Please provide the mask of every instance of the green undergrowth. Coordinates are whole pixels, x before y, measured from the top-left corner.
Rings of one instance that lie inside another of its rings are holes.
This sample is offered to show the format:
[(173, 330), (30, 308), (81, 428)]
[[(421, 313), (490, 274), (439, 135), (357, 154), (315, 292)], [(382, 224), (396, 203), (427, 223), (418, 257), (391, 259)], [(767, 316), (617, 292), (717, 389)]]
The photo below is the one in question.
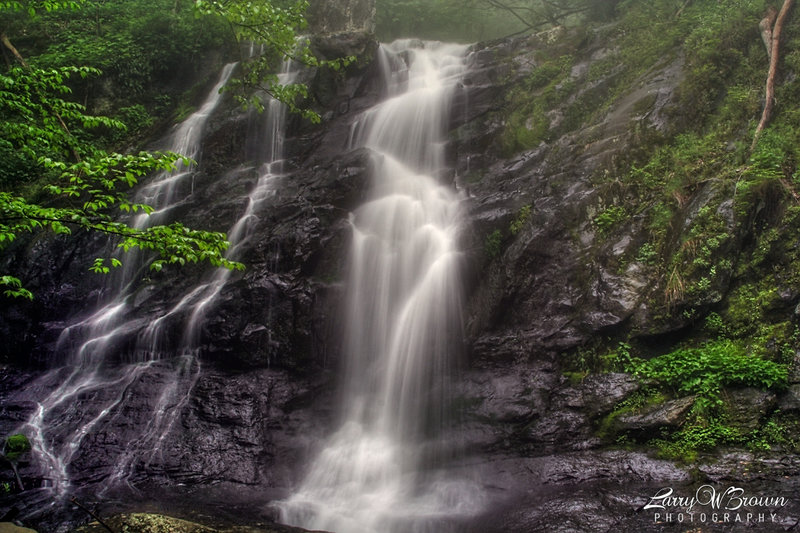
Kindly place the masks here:
[[(636, 376), (643, 385), (640, 389), (617, 404), (613, 411), (599, 421), (597, 432), (602, 438), (620, 445), (643, 445), (664, 457), (690, 462), (694, 460), (699, 452), (710, 451), (719, 446), (738, 446), (761, 451), (770, 449), (774, 446), (794, 447), (796, 425), (787, 424), (789, 420), (776, 411), (754, 429), (734, 419), (730, 397), (733, 391), (745, 388), (763, 391), (780, 392), (786, 387), (788, 366), (785, 360), (773, 360), (753, 352), (745, 341), (719, 338), (694, 346), (683, 346), (648, 359), (633, 355), (634, 350), (628, 343), (620, 343), (617, 348), (599, 356), (596, 361), (608, 370), (628, 372)], [(631, 433), (620, 430), (616, 425), (617, 418), (626, 414), (651, 412), (673, 399), (690, 397), (691, 406), (678, 426)]]
[[(598, 338), (563, 358), (563, 373), (576, 387), (592, 373), (627, 372), (638, 377), (641, 387), (596, 423), (598, 433), (609, 443), (647, 447), (666, 457), (692, 461), (700, 453), (726, 445), (760, 451), (778, 448), (797, 452), (800, 428), (792, 413), (780, 412), (777, 400), (789, 384), (789, 373), (800, 344), (796, 311), (800, 298), (800, 112), (800, 15), (795, 9), (784, 26), (773, 116), (755, 143), (755, 130), (761, 116), (769, 60), (758, 26), (769, 7), (781, 8), (779, 0), (697, 0), (690, 2), (625, 0), (619, 3), (616, 22), (564, 32), (556, 42), (537, 52), (535, 66), (520, 84), (509, 91), (500, 146), (505, 156), (536, 147), (580, 130), (587, 144), (599, 139), (600, 123), (622, 100), (630, 104), (630, 147), (591, 177), (598, 196), (597, 206), (588, 216), (599, 246), (633, 237), (623, 256), (608, 259), (617, 274), (624, 275), (628, 266), (637, 265), (651, 283), (641, 290), (645, 318), (635, 324), (624, 324), (611, 339)], [(616, 421), (625, 414), (649, 413), (666, 403), (684, 398), (693, 398), (679, 424), (642, 431), (620, 431)], [(632, 103), (630, 95), (669, 66), (679, 65), (681, 73), (670, 104), (658, 110), (663, 128), (642, 119), (652, 113), (657, 99), (650, 94)], [(743, 415), (732, 400), (748, 394), (763, 399), (763, 410)], [(505, 232), (498, 231), (487, 239), (487, 248), (502, 250)]]
[[(680, 15), (694, 22), (687, 27), (681, 22), (666, 33), (688, 31), (680, 51), (685, 58), (684, 75), (671, 116), (674, 131), (661, 136), (646, 136), (615, 169), (596, 176), (596, 187), (627, 199), (625, 206), (631, 216), (643, 218), (647, 239), (625, 260), (637, 261), (655, 270), (661, 280), (659, 290), (651, 295), (650, 307), (661, 306), (665, 317), (683, 314), (689, 319), (702, 318), (709, 305), (722, 301), (730, 282), (754, 274), (764, 262), (774, 260), (778, 254), (768, 252), (773, 247), (783, 248), (788, 254), (781, 257), (783, 276), (774, 286), (798, 286), (796, 276), (789, 274), (799, 264), (776, 231), (796, 233), (798, 173), (797, 162), (800, 158), (800, 115), (790, 103), (800, 97), (798, 84), (791, 81), (800, 70), (800, 24), (796, 16), (790, 18), (784, 34), (783, 57), (777, 88), (777, 103), (771, 123), (753, 146), (755, 127), (760, 117), (768, 60), (757, 25), (770, 2), (695, 2)], [(666, 35), (651, 37), (661, 44), (669, 41)], [(645, 47), (646, 35), (636, 48)]]
[[(629, 0), (617, 4), (617, 20), (563, 32), (552, 42), (543, 43), (535, 58), (536, 66), (524, 80), (507, 94), (506, 128), (499, 145), (506, 155), (537, 146), (541, 142), (549, 142), (584, 125), (595, 123), (618, 99), (631, 91), (643, 77), (679, 59), (685, 62), (685, 74), (674, 112), (681, 115), (685, 127), (701, 128), (706, 119), (720, 110), (720, 99), (728, 99), (723, 106), (731, 123), (738, 117), (749, 116), (759, 106), (765, 73), (764, 48), (758, 36), (758, 22), (763, 16), (768, 2), (761, 0), (702, 0), (693, 2), (681, 9), (679, 4), (668, 0), (643, 1)], [(633, 106), (637, 115), (644, 115), (655, 100), (652, 95)], [(591, 61), (580, 59), (586, 55), (594, 56)], [(649, 147), (643, 147), (642, 153), (649, 153)]]
[[(84, 105), (89, 114), (105, 116), (120, 121), (126, 128), (109, 128), (92, 132), (91, 140), (105, 149), (119, 150), (138, 145), (184, 115), (208, 89), (205, 82), (193, 86), (194, 82), (211, 77), (224, 58), (239, 55), (229, 28), (216, 18), (196, 16), (192, 3), (163, 0), (108, 0), (101, 2), (75, 3), (80, 9), (41, 10), (33, 18), (25, 11), (5, 11), (4, 30), (31, 68), (57, 69), (65, 65), (91, 68), (96, 75), (73, 78), (65, 82), (70, 92), (64, 98)], [(3, 157), (4, 164), (0, 164), (0, 184), (6, 187), (23, 182), (24, 177), (34, 174), (21, 162), (12, 157)], [(77, 136), (87, 136), (80, 128), (70, 127)]]
[(510, 241), (519, 234), (529, 221), (532, 215), (532, 204), (524, 204), (516, 213), (506, 229), (495, 229), (485, 237), (484, 244), (484, 254), (491, 260), (499, 258)]

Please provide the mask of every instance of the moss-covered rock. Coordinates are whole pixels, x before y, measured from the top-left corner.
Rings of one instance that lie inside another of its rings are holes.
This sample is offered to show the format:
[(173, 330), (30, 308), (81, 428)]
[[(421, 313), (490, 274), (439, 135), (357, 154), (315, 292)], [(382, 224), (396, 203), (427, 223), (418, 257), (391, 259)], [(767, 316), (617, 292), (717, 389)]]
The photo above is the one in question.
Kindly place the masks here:
[(6, 522), (2, 522), (0, 525), (0, 533), (36, 533), (36, 531), (32, 529), (27, 528), (18, 526), (12, 523)]
[[(116, 532), (121, 533), (302, 533), (307, 530), (275, 524), (260, 524), (249, 526), (232, 526), (212, 527), (190, 521), (159, 514), (141, 513), (115, 515), (103, 521)], [(108, 529), (96, 521), (75, 530), (73, 533), (108, 533)], [(20, 530), (21, 533), (28, 530)]]

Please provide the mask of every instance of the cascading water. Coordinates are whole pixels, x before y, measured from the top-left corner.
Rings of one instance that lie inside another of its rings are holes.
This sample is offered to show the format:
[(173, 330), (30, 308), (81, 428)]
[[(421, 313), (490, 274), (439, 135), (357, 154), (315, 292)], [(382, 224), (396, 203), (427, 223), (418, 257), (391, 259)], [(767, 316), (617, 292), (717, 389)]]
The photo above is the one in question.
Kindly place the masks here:
[[(226, 253), (226, 258), (233, 260), (239, 259), (242, 250), (247, 244), (256, 220), (258, 207), (266, 198), (275, 193), (274, 181), (281, 176), (283, 168), (284, 141), (286, 114), (287, 110), (285, 105), (274, 99), (270, 99), (267, 103), (265, 110), (266, 123), (264, 129), (266, 141), (261, 148), (262, 163), (257, 184), (249, 194), (247, 206), (243, 214), (229, 230), (227, 234), (231, 246)], [(145, 336), (154, 340), (162, 338), (169, 332), (163, 330), (167, 326), (164, 318), (189, 309), (189, 317), (181, 346), (192, 347), (197, 346), (199, 331), (209, 308), (231, 276), (232, 271), (227, 269), (218, 269), (213, 279), (196, 287), (162, 318), (151, 323), (145, 332)], [(287, 85), (293, 82), (298, 72), (292, 66), (292, 61), (286, 61), (278, 78), (280, 84)]]
[(381, 47), (381, 56), (390, 98), (366, 113), (352, 134), (351, 147), (366, 146), (374, 151), (375, 171), (372, 198), (351, 215), (353, 234), (345, 348), (346, 361), (341, 428), (330, 439), (313, 462), (302, 485), (290, 498), (278, 504), (284, 523), (344, 533), (364, 533), (444, 530), (447, 519), (479, 512), (481, 496), (471, 484), (434, 473), (443, 448), (440, 432), (445, 419), (449, 366), (460, 335), (460, 298), (458, 234), (460, 229), (459, 196), (451, 187), (438, 183), (437, 174), (444, 170), (444, 137), (450, 99), (465, 68), (465, 46), (403, 41)]
[[(107, 486), (127, 478), (137, 464), (147, 465), (157, 455), (186, 403), (199, 376), (198, 331), (212, 303), (230, 276), (230, 270), (220, 268), (210, 280), (196, 286), (171, 309), (145, 326), (145, 318), (127, 316), (132, 298), (131, 287), (140, 269), (135, 258), (127, 257), (125, 270), (114, 279), (113, 296), (109, 302), (91, 316), (65, 329), (61, 336), (58, 350), (71, 353), (66, 366), (51, 371), (40, 380), (32, 393), (44, 398), (22, 432), (31, 435), (38, 461), (59, 492), (64, 493), (70, 485), (71, 473), (82, 448), (92, 446), (91, 440), (102, 440), (105, 453), (111, 455), (112, 475), (104, 481)], [(230, 248), (226, 256), (235, 261), (250, 233), (259, 203), (268, 196), (281, 169), (285, 109), (278, 102), (270, 101), (266, 117), (269, 136), (258, 183), (250, 193), (247, 209), (229, 232)], [(155, 207), (154, 214), (137, 217), (133, 224), (140, 228), (169, 221), (169, 211), (187, 199), (193, 188), (191, 168), (181, 167), (174, 172), (158, 176), (140, 190), (138, 201)], [(196, 160), (205, 124), (221, 98), (220, 90), (232, 74), (235, 64), (225, 65), (217, 83), (200, 109), (181, 124), (174, 134), (168, 149)], [(121, 416), (133, 429), (132, 435), (125, 441), (103, 429), (114, 426)], [(175, 319), (184, 321), (182, 341), (170, 351), (164, 348), (169, 335), (174, 335)], [(126, 406), (127, 398), (136, 394), (147, 397), (146, 408), (134, 415)], [(132, 354), (133, 363), (121, 365), (119, 358), (122, 351)], [(280, 80), (287, 84), (292, 76), (287, 67)], [(139, 331), (131, 348), (130, 335)], [(140, 390), (147, 383), (147, 391)]]

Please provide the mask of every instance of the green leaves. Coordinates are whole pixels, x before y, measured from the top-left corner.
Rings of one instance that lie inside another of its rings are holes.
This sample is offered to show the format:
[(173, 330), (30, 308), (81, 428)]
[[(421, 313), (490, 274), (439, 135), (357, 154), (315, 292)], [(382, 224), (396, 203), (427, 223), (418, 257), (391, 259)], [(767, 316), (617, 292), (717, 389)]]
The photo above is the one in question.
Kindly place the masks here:
[(177, 222), (165, 226), (155, 226), (140, 230), (117, 224), (110, 223), (104, 228), (107, 233), (115, 233), (124, 237), (118, 246), (125, 251), (135, 248), (154, 251), (160, 258), (153, 261), (150, 268), (159, 272), (166, 264), (176, 264), (183, 265), (190, 263), (207, 262), (214, 266), (220, 266), (231, 269), (244, 270), (243, 264), (225, 259), (224, 254), (229, 245), (225, 235), (221, 233), (190, 229)]
[(0, 284), (9, 288), (4, 291), (4, 295), (8, 297), (19, 298), (24, 298), (32, 301), (33, 297), (31, 292), (23, 288), (21, 282), (18, 278), (6, 275), (2, 275), (0, 278)]
[[(638, 435), (665, 456), (693, 462), (698, 450), (707, 450), (722, 444), (744, 444), (753, 439), (760, 431), (744, 428), (731, 417), (731, 390), (743, 387), (762, 389), (781, 389), (787, 385), (787, 366), (749, 353), (743, 343), (726, 339), (719, 339), (694, 347), (679, 348), (649, 360), (631, 356), (629, 344), (620, 343), (618, 350), (611, 355), (617, 363), (615, 370), (621, 370), (635, 374), (642, 380), (644, 394), (649, 396), (658, 395), (658, 405), (668, 397), (688, 397), (692, 405), (678, 429), (662, 428), (659, 432)], [(620, 414), (627, 407), (623, 401), (615, 412)]]
[(95, 273), (104, 274), (108, 274), (111, 268), (116, 268), (122, 265), (122, 262), (115, 258), (110, 258), (110, 268), (106, 263), (106, 258), (96, 258), (92, 266), (89, 270)]
[(226, 90), (232, 90), (238, 101), (244, 105), (263, 110), (263, 105), (257, 96), (253, 96), (254, 91), (264, 92), (287, 105), (290, 110), (315, 123), (321, 121), (318, 114), (300, 103), (308, 98), (308, 88), (302, 84), (281, 84), (276, 72), (282, 61), (290, 60), (309, 67), (323, 67), (338, 71), (356, 60), (353, 56), (329, 60), (318, 59), (311, 50), (308, 41), (299, 37), (307, 25), (304, 15), (308, 5), (308, 0), (293, 0), (279, 3), (272, 0), (230, 0), (226, 1), (204, 0), (194, 0), (197, 14), (216, 16), (228, 21), (239, 42), (265, 44), (268, 52), (244, 62), (242, 76), (230, 81)]
[(679, 349), (643, 363), (637, 372), (646, 379), (654, 380), (666, 387), (671, 388), (681, 394), (696, 394), (716, 401), (723, 386), (748, 386), (766, 389), (784, 387), (787, 379), (787, 366), (752, 355), (748, 355), (742, 346), (730, 340), (719, 340), (707, 343), (697, 348)]
[(608, 207), (594, 217), (593, 224), (601, 235), (605, 235), (624, 220), (627, 215), (624, 207), (613, 205)]
[[(17, 154), (38, 177), (49, 178), (42, 190), (54, 198), (42, 204), (7, 191), (0, 191), (0, 250), (21, 234), (47, 230), (60, 235), (69, 235), (78, 230), (102, 233), (116, 240), (123, 250), (137, 248), (154, 252), (157, 256), (152, 268), (159, 270), (165, 265), (205, 262), (215, 266), (242, 269), (243, 265), (228, 260), (223, 256), (228, 244), (225, 234), (186, 228), (178, 223), (141, 229), (119, 220), (120, 213), (153, 212), (152, 206), (129, 201), (128, 191), (147, 175), (175, 170), (178, 165), (189, 166), (194, 162), (178, 154), (167, 152), (124, 154), (102, 150), (92, 142), (88, 132), (94, 129), (111, 130), (125, 128), (118, 120), (87, 114), (83, 105), (60, 98), (70, 93), (65, 83), (74, 75), (87, 76), (99, 74), (94, 68), (62, 67), (57, 69), (13, 68), (0, 75), (0, 137), (7, 152)], [(32, 295), (17, 277), (5, 275), (0, 278), (6, 296), (31, 299)], [(97, 258), (89, 271), (105, 274), (121, 264), (118, 259)]]
[(39, 12), (44, 11), (49, 12), (64, 9), (78, 9), (84, 4), (85, 0), (63, 0), (59, 1), (49, 0), (30, 0), (26, 1), (0, 1), (0, 10), (6, 10), (14, 12), (25, 11), (31, 17), (36, 16)]

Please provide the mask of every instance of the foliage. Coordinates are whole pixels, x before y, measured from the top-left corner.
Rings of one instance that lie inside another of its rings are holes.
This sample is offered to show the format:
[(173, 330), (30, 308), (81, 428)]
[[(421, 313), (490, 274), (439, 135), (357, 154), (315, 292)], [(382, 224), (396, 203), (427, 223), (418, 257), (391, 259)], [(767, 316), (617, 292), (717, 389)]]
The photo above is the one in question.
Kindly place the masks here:
[(520, 210), (515, 218), (511, 223), (509, 229), (511, 235), (517, 235), (528, 221), (530, 219), (532, 207), (530, 204), (525, 204)]
[(291, 111), (317, 123), (321, 119), (316, 112), (297, 103), (309, 96), (307, 86), (299, 83), (282, 84), (277, 73), (281, 61), (290, 60), (311, 67), (323, 67), (339, 70), (354, 61), (354, 57), (330, 59), (321, 59), (315, 56), (306, 40), (298, 38), (307, 25), (304, 14), (308, 6), (308, 0), (295, 0), (284, 2), (240, 0), (195, 0), (195, 6), (198, 12), (205, 15), (214, 15), (229, 22), (239, 43), (266, 44), (268, 52), (246, 62), (241, 77), (231, 80), (229, 87), (241, 103), (263, 111), (263, 105), (258, 95), (254, 90), (264, 92), (287, 105)]
[(695, 394), (717, 404), (721, 403), (720, 391), (726, 386), (746, 386), (767, 389), (784, 387), (788, 376), (786, 366), (748, 354), (740, 344), (729, 340), (717, 340), (708, 342), (697, 348), (681, 348), (643, 363), (636, 369), (636, 373), (646, 380), (652, 380), (677, 394)]
[[(158, 270), (166, 264), (205, 261), (230, 268), (242, 268), (223, 257), (228, 244), (223, 234), (186, 228), (179, 223), (140, 228), (119, 220), (119, 213), (140, 212), (151, 213), (152, 207), (129, 201), (124, 189), (132, 187), (143, 177), (153, 172), (174, 170), (177, 163), (191, 164), (176, 153), (155, 153), (123, 154), (102, 149), (93, 132), (121, 131), (126, 128), (120, 121), (88, 113), (85, 106), (69, 99), (73, 89), (68, 85), (77, 78), (84, 80), (99, 74), (95, 68), (68, 66), (49, 68), (32, 67), (24, 64), (0, 74), (0, 153), (15, 154), (11, 163), (0, 168), (0, 234), (0, 249), (6, 247), (22, 234), (45, 230), (65, 236), (79, 230), (98, 232), (116, 238), (119, 247), (126, 251), (135, 248), (150, 250), (157, 254), (150, 267)], [(32, 294), (24, 288), (20, 278), (4, 274), (0, 279), (7, 296), (31, 298)], [(15, 192), (24, 188), (24, 181), (43, 191), (35, 198)], [(61, 8), (62, 3), (27, 3), (29, 10)], [(0, 6), (10, 10), (24, 7), (18, 1)], [(108, 271), (103, 263), (96, 262), (91, 269), (96, 272)], [(120, 261), (112, 259), (111, 266), (117, 266)], [(52, 198), (41, 197), (42, 192)]]
[[(788, 369), (785, 364), (774, 362), (755, 355), (749, 355), (742, 342), (719, 338), (696, 347), (682, 347), (648, 360), (632, 356), (630, 344), (620, 343), (619, 348), (604, 357), (607, 367), (612, 370), (629, 372), (638, 376), (645, 386), (642, 393), (619, 403), (614, 410), (601, 424), (599, 431), (606, 437), (613, 436), (613, 420), (621, 414), (652, 406), (675, 396), (694, 396), (694, 402), (683, 424), (673, 432), (665, 430), (659, 434), (643, 436), (649, 443), (667, 457), (693, 461), (698, 451), (709, 450), (721, 444), (742, 444), (755, 439), (728, 423), (724, 392), (726, 388), (743, 387), (778, 390), (786, 386)], [(760, 442), (777, 442), (779, 432), (776, 427), (764, 427), (755, 431)], [(708, 321), (716, 331), (722, 329), (720, 316), (711, 314)], [(644, 404), (638, 401), (639, 395), (655, 399)]]
[(636, 261), (645, 264), (649, 265), (653, 265), (657, 263), (658, 257), (658, 253), (653, 243), (647, 242), (640, 247), (636, 257)]
[(520, 22), (526, 30), (533, 30), (550, 26), (562, 26), (574, 22), (584, 22), (586, 14), (590, 14), (595, 19), (602, 19), (614, 12), (618, 0), (610, 0), (600, 3), (589, 0), (528, 0), (521, 2), (507, 2), (503, 0), (483, 0), (478, 3), (486, 5), (499, 11)]
[[(18, 464), (21, 458), (31, 450), (31, 443), (25, 435), (21, 434), (14, 434), (7, 437), (4, 441), (0, 455), (10, 464), (15, 476), (19, 490), (24, 490), (24, 486), (20, 477), (18, 470)], [(10, 487), (6, 486), (5, 491), (10, 493)]]
[[(584, 124), (597, 124), (609, 109), (631, 108), (631, 141), (622, 155), (592, 177), (602, 202), (611, 209), (602, 209), (591, 219), (599, 234), (606, 234), (629, 217), (646, 230), (639, 248), (631, 247), (625, 259), (646, 265), (651, 284), (646, 305), (651, 317), (671, 332), (680, 324), (687, 337), (684, 344), (652, 357), (653, 345), (601, 338), (565, 357), (565, 374), (577, 381), (591, 372), (625, 371), (639, 374), (644, 388), (662, 395), (662, 401), (679, 396), (693, 396), (694, 402), (681, 427), (622, 437), (640, 439), (669, 456), (690, 459), (698, 451), (724, 444), (764, 449), (775, 444), (791, 447), (800, 431), (784, 419), (770, 418), (754, 431), (738, 426), (725, 399), (727, 390), (746, 387), (779, 391), (786, 385), (788, 364), (800, 344), (793, 313), (800, 293), (800, 168), (800, 112), (792, 103), (800, 99), (800, 85), (793, 81), (800, 69), (800, 21), (795, 12), (784, 30), (776, 113), (754, 148), (750, 148), (761, 106), (769, 61), (757, 27), (770, 2), (763, 0), (695, 0), (691, 2), (622, 0), (617, 7), (618, 21), (586, 32), (576, 31), (536, 54), (526, 67), (529, 76), (506, 92), (508, 106), (497, 118), (506, 125), (499, 143), (506, 155), (551, 143), (557, 154), (557, 139)], [(638, 96), (637, 90), (665, 68), (682, 70), (672, 104), (656, 108), (656, 98)], [(579, 67), (590, 53), (602, 49), (582, 75)], [(598, 128), (586, 129), (575, 136), (591, 143)], [(653, 405), (633, 402), (617, 408), (636, 411)], [(593, 45), (578, 44), (570, 51), (565, 40)], [(655, 110), (662, 120), (647, 120)], [(660, 343), (665, 337), (654, 335), (651, 340)], [(646, 338), (648, 331), (635, 331)]]
[[(410, 37), (467, 42), (502, 36), (523, 29), (519, 22), (510, 22), (508, 18), (480, 2), (470, 0), (466, 2), (457, 0), (376, 0), (377, 16), (376, 33), (380, 39), (388, 41), (404, 37)], [(509, 21), (513, 29), (509, 31)]]
[(25, 11), (28, 15), (32, 17), (43, 10), (47, 12), (62, 9), (78, 9), (86, 0), (59, 1), (47, 0), (22, 0), (20, 1), (4, 1), (0, 2), (0, 9), (2, 9), (14, 12), (21, 11)]
[(115, 114), (118, 109), (136, 104), (142, 105), (151, 113), (167, 114), (173, 107), (159, 109), (159, 100), (165, 93), (176, 91), (175, 80), (194, 79), (210, 64), (209, 53), (229, 54), (234, 51), (225, 26), (215, 19), (196, 16), (190, 3), (167, 0), (106, 0), (79, 3), (80, 9), (39, 10), (33, 19), (20, 13), (8, 13), (8, 33), (31, 66), (45, 69), (73, 65), (91, 67), (101, 71), (101, 75), (83, 80), (72, 80), (69, 85), (85, 104), (96, 113)]
[(607, 208), (594, 217), (593, 222), (600, 234), (606, 234), (613, 228), (622, 222), (627, 217), (625, 207), (615, 205)]
[(619, 342), (616, 348), (601, 357), (603, 371), (622, 372), (635, 372), (641, 362), (632, 355), (632, 348), (630, 344), (626, 342)]
[(776, 446), (780, 447), (790, 452), (797, 453), (800, 449), (800, 441), (797, 436), (800, 435), (800, 422), (791, 414), (776, 410), (755, 433), (748, 443), (748, 447), (755, 451), (762, 450), (769, 450)]
[(716, 418), (702, 420), (702, 423), (688, 423), (680, 430), (672, 435), (654, 439), (650, 443), (664, 457), (688, 463), (695, 462), (699, 451), (709, 451), (720, 445), (741, 443), (744, 439), (735, 429)]
[[(792, 106), (781, 106), (768, 129), (751, 152), (752, 135), (760, 112), (768, 61), (758, 33), (758, 22), (766, 11), (767, 2), (698, 1), (687, 3), (679, 13), (675, 2), (657, 1), (647, 3), (629, 0), (620, 4), (620, 24), (608, 30), (618, 48), (605, 59), (590, 66), (590, 81), (616, 72), (608, 98), (615, 99), (649, 69), (659, 69), (677, 57), (683, 64), (684, 78), (678, 89), (676, 106), (661, 111), (670, 117), (671, 131), (637, 133), (640, 147), (629, 150), (628, 159), (615, 170), (596, 176), (596, 186), (627, 198), (631, 216), (643, 215), (650, 234), (647, 254), (661, 273), (664, 317), (719, 300), (725, 285), (738, 268), (751, 268), (759, 259), (755, 254), (751, 261), (738, 250), (738, 238), (777, 222), (754, 218), (779, 215), (781, 207), (796, 198), (795, 179), (800, 152), (800, 124)], [(795, 20), (784, 33), (787, 58), (799, 43)], [(795, 83), (778, 84), (778, 102), (798, 97)], [(757, 255), (769, 249), (764, 241)], [(791, 227), (787, 219), (780, 226)]]
[(487, 235), (485, 242), (485, 250), (490, 259), (494, 259), (500, 256), (502, 252), (503, 237), (502, 233), (499, 229), (495, 229), (491, 234)]
[(617, 0), (605, 0), (601, 2), (590, 0), (524, 0), (520, 2), (507, 2), (503, 0), (377, 0), (377, 35), (384, 40), (392, 40), (402, 37), (413, 37), (464, 42), (479, 41), (546, 29), (553, 26), (576, 25), (587, 20), (604, 20), (614, 14)]
[(8, 461), (13, 462), (17, 462), (21, 456), (31, 450), (31, 446), (30, 442), (26, 436), (22, 434), (15, 434), (7, 437), (4, 443), (3, 450), (3, 457)]
[(553, 129), (547, 112), (569, 97), (575, 91), (575, 84), (570, 81), (571, 71), (575, 59), (572, 53), (572, 44), (567, 42), (551, 43), (548, 51), (541, 57), (536, 66), (519, 87), (512, 88), (507, 97), (509, 113), (506, 119), (506, 127), (500, 140), (502, 153), (509, 156), (519, 151), (536, 147), (542, 142), (552, 140), (565, 126)]

